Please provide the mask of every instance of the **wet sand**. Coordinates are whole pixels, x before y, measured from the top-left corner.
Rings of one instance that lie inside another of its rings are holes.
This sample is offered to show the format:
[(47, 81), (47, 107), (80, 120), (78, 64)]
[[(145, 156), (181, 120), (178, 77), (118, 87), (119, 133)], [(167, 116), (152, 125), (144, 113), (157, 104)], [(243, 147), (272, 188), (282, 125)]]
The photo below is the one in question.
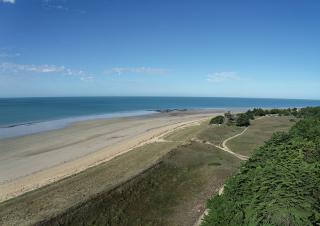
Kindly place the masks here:
[(222, 111), (193, 111), (181, 112), (161, 113), (150, 116), (131, 117), (123, 118), (93, 120), (77, 123), (66, 128), (53, 131), (30, 135), (22, 137), (0, 140), (0, 202), (40, 187), (84, 170), (91, 167), (107, 161), (136, 147), (151, 142), (155, 142), (165, 134), (172, 132), (180, 128), (192, 125), (215, 115)]

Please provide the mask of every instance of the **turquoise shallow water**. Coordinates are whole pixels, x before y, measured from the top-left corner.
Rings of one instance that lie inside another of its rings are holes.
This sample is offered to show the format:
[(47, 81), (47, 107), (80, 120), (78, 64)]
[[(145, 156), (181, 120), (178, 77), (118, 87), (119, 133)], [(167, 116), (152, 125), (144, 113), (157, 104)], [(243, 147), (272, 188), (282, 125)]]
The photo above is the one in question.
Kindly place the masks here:
[(53, 129), (60, 128), (72, 122), (90, 119), (137, 115), (148, 114), (155, 110), (174, 109), (191, 109), (222, 108), (226, 109), (235, 108), (251, 108), (255, 107), (270, 108), (304, 107), (307, 106), (320, 106), (320, 100), (305, 100), (283, 99), (240, 98), (207, 97), (60, 97), (58, 98), (0, 98), (0, 138), (22, 135)]
[(220, 98), (215, 97), (211, 98), (187, 97), (62, 97), (60, 98), (20, 98), (0, 99), (0, 126), (52, 120), (59, 119), (82, 116), (98, 115), (112, 113), (144, 111), (162, 109), (174, 109), (172, 108), (182, 109), (222, 108), (237, 108), (260, 107), (268, 108), (273, 107), (293, 107), (320, 106), (320, 100), (304, 100), (282, 99), (237, 98)]

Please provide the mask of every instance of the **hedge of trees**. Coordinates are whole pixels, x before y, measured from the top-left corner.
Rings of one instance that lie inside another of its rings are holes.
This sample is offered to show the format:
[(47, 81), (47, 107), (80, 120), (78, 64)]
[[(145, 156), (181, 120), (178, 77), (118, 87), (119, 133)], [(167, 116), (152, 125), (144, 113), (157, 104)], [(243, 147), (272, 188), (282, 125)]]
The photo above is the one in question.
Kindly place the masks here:
[(242, 127), (244, 126), (246, 127), (250, 125), (250, 121), (255, 119), (256, 116), (260, 117), (268, 115), (290, 116), (301, 117), (306, 116), (306, 114), (313, 114), (315, 110), (316, 112), (318, 108), (305, 108), (298, 110), (297, 108), (279, 109), (270, 109), (254, 108), (254, 109), (246, 111), (247, 112), (237, 114), (235, 115), (228, 112), (223, 116), (217, 116), (211, 119), (209, 123), (210, 124), (222, 124), (226, 123), (228, 125), (234, 125)]
[(303, 108), (295, 114), (303, 119), (296, 123), (288, 133), (277, 133), (263, 146), (255, 151), (254, 155), (246, 162), (242, 166), (239, 173), (228, 180), (225, 186), (223, 195), (214, 197), (208, 202), (209, 214), (205, 219), (202, 226), (223, 225), (235, 225), (239, 226), (250, 225), (297, 225), (301, 226), (314, 225), (320, 225), (320, 107), (315, 108)]
[(288, 116), (290, 115), (297, 116), (299, 111), (298, 110), (297, 108), (278, 109), (270, 109), (254, 108), (253, 110), (249, 110), (245, 113), (249, 116), (254, 118), (254, 116), (258, 116), (273, 115), (277, 114), (280, 115)]

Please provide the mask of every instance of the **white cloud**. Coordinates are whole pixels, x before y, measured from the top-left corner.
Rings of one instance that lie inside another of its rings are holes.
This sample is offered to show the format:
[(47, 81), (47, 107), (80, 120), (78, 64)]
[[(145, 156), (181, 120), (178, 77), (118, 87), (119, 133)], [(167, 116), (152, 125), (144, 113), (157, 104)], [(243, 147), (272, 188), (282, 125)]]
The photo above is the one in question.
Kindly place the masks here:
[(78, 78), (83, 81), (88, 80), (92, 80), (94, 77), (91, 75), (82, 70), (77, 70), (66, 68), (65, 66), (47, 65), (29, 65), (25, 64), (5, 63), (0, 63), (0, 72), (15, 73), (23, 72), (42, 73), (58, 73), (64, 75), (70, 76), (74, 76)]
[(69, 8), (65, 6), (65, 1), (48, 0), (43, 0), (42, 5), (45, 9), (51, 9), (58, 10), (69, 11)]
[(47, 5), (48, 8), (60, 10), (68, 11), (70, 9), (62, 5)]
[(168, 70), (163, 68), (159, 68), (141, 67), (117, 67), (110, 69), (105, 72), (108, 75), (112, 75), (114, 74), (119, 75), (127, 73), (136, 74), (155, 75), (164, 75), (168, 73)]
[(0, 52), (0, 58), (7, 58), (18, 57), (22, 55), (19, 53), (10, 53)]
[(9, 71), (16, 72), (21, 71), (30, 72), (43, 73), (62, 72), (66, 69), (62, 66), (44, 65), (29, 65), (10, 63), (3, 63), (1, 64), (0, 65), (0, 69), (4, 70), (5, 71)]
[(217, 72), (212, 74), (208, 74), (207, 77), (207, 81), (217, 83), (228, 81), (233, 81), (240, 80), (240, 77), (236, 74), (238, 73), (230, 71), (228, 72)]
[(14, 4), (15, 2), (15, 0), (0, 0), (0, 2), (7, 3), (9, 3)]
[(64, 72), (65, 75), (74, 76), (78, 77), (79, 78), (81, 79), (79, 80), (86, 81), (94, 79), (94, 76), (82, 70), (75, 70), (69, 69), (65, 69)]
[(51, 10), (57, 10), (67, 12), (71, 12), (83, 14), (87, 12), (85, 10), (77, 9), (70, 8), (66, 6), (66, 0), (43, 0), (42, 5), (44, 9)]

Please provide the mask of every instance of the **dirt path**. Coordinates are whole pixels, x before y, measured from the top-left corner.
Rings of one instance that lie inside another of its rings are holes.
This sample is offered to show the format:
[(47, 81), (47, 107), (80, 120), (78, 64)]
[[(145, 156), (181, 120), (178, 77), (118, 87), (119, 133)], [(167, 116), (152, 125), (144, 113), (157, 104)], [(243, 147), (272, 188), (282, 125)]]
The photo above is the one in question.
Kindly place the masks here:
[[(233, 152), (229, 147), (227, 147), (226, 143), (231, 140), (237, 137), (242, 135), (247, 131), (249, 127), (246, 127), (242, 132), (226, 139), (222, 142), (222, 146), (216, 145), (212, 143), (207, 141), (203, 141), (198, 139), (193, 139), (193, 141), (195, 141), (203, 143), (214, 146), (215, 147), (227, 152), (233, 155), (241, 160), (248, 160), (249, 158), (250, 157), (246, 156)], [(206, 209), (196, 222), (194, 225), (195, 226), (200, 226), (205, 216), (208, 215), (209, 211), (210, 210)], [(218, 194), (218, 195), (222, 195), (224, 190), (224, 185), (219, 189)]]
[(233, 152), (226, 144), (227, 142), (237, 137), (242, 135), (247, 131), (249, 127), (246, 127), (242, 132), (231, 137), (230, 137), (223, 141), (222, 145), (222, 149), (227, 152), (231, 154), (232, 154), (238, 158), (242, 160), (248, 160), (248, 158), (250, 157), (246, 156)]
[(194, 141), (211, 145), (219, 149), (229, 153), (242, 160), (248, 160), (249, 157), (244, 155), (239, 154), (234, 152), (228, 147), (227, 147), (226, 143), (231, 140), (237, 137), (242, 135), (247, 131), (249, 127), (246, 127), (242, 132), (226, 139), (222, 142), (222, 146), (217, 145), (212, 143), (208, 141), (206, 141), (200, 140), (196, 138), (197, 139), (191, 139)]

